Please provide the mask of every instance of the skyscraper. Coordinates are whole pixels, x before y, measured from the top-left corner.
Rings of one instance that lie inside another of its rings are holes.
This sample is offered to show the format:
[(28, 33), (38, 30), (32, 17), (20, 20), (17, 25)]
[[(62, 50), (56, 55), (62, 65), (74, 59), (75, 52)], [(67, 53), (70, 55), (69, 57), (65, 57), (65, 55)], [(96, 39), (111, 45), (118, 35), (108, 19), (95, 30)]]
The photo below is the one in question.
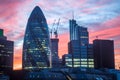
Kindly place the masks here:
[(12, 71), (13, 67), (13, 57), (14, 45), (13, 41), (6, 40), (8, 39), (3, 35), (3, 31), (4, 30), (0, 29), (0, 69), (4, 70), (9, 69), (11, 69)]
[(69, 21), (70, 31), (70, 41), (75, 40), (79, 40), (81, 44), (79, 45), (84, 45), (89, 43), (89, 32), (88, 34), (87, 28), (80, 26), (75, 22), (77, 21), (73, 19)]
[(87, 30), (87, 28), (80, 26), (76, 23), (76, 20), (72, 19), (72, 21), (71, 19), (69, 23), (70, 29), (70, 41), (68, 45), (69, 54), (72, 54), (73, 61), (72, 59), (73, 63), (72, 61), (73, 65), (73, 67), (75, 67), (95, 67), (90, 65), (90, 66), (89, 65), (89, 59), (90, 61), (92, 58), (92, 64), (91, 61), (90, 62), (93, 66), (94, 64), (93, 63), (93, 57), (91, 58), (92, 57), (88, 57), (88, 54), (92, 56), (94, 54), (91, 54), (92, 50), (92, 46), (89, 45), (89, 34)]
[(94, 58), (95, 68), (107, 68), (114, 69), (115, 66), (114, 61), (114, 44), (113, 40), (103, 40), (97, 39), (93, 41), (93, 46)]
[(37, 6), (36, 6), (32, 12), (28, 20), (27, 26), (24, 38), (23, 51), (23, 68), (26, 69), (35, 70), (33, 69), (45, 68), (50, 67), (50, 41), (48, 27), (45, 17), (41, 9)]
[(78, 26), (76, 22), (77, 21), (73, 19), (69, 21), (69, 25), (70, 33), (70, 41), (73, 40), (78, 40)]

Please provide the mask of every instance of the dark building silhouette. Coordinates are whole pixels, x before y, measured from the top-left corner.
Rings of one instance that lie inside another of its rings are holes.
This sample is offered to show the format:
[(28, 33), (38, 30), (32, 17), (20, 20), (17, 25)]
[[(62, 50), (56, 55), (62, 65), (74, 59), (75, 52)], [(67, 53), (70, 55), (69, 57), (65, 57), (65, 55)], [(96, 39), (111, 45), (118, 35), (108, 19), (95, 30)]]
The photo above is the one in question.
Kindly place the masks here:
[(3, 31), (4, 30), (0, 29), (0, 70), (6, 71), (7, 70), (12, 70), (13, 68), (13, 56), (14, 46), (14, 42), (12, 41), (7, 40), (7, 38), (3, 35)]
[(114, 44), (113, 40), (103, 40), (97, 39), (93, 41), (93, 47), (94, 51), (93, 49), (94, 55), (94, 60), (95, 68), (107, 68), (114, 69), (115, 65), (114, 67)]
[(52, 67), (59, 67), (59, 63), (58, 50), (58, 45), (59, 39), (55, 38), (54, 38), (52, 39), (51, 40), (51, 48), (52, 60)]
[(32, 12), (28, 20), (27, 26), (24, 38), (23, 51), (23, 69), (28, 69), (33, 70), (35, 69), (46, 68), (50, 67), (50, 41), (48, 27), (45, 17), (41, 9), (37, 6), (36, 6)]

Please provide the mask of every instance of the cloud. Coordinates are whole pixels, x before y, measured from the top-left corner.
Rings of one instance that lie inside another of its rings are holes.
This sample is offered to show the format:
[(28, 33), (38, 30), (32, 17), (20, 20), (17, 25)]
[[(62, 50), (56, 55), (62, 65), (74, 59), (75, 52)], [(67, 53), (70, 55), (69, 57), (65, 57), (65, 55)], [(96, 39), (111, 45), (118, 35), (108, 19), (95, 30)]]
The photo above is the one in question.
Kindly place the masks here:
[(115, 54), (115, 68), (118, 69), (120, 68), (120, 54)]
[[(106, 21), (105, 22), (98, 25), (99, 24), (94, 25), (94, 27), (90, 28), (89, 33), (90, 31), (90, 38), (94, 38), (93, 37), (95, 38), (96, 36), (100, 37), (99, 36), (102, 38), (112, 38), (116, 37), (120, 35), (119, 31), (120, 29), (120, 25), (119, 20), (120, 22), (120, 16), (118, 16), (116, 17)], [(112, 32), (112, 33), (111, 34), (111, 32)]]
[(16, 49), (15, 53), (16, 52), (14, 55), (14, 65), (13, 69), (15, 70), (20, 69), (22, 69), (22, 56), (21, 52), (22, 54), (22, 49)]
[(62, 54), (63, 55), (68, 53), (68, 47), (69, 35), (68, 33), (63, 33), (65, 34), (60, 34), (59, 37), (59, 57), (62, 58)]

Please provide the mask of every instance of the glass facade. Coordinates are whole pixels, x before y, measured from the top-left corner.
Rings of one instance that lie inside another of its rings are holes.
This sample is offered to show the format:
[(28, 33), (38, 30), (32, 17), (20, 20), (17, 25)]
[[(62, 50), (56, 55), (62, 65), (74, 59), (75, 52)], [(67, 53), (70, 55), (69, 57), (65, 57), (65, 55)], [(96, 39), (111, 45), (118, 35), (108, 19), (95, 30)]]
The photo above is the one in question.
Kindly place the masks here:
[[(88, 59), (93, 59), (93, 50), (91, 49), (93, 49), (91, 45), (90, 47), (89, 40), (89, 34), (87, 30), (87, 28), (80, 26), (76, 23), (76, 20), (72, 20), (74, 19), (70, 20), (69, 25), (70, 23), (70, 42), (68, 44), (68, 51), (71, 55), (72, 53), (72, 59), (73, 57), (72, 61), (73, 60), (73, 67), (89, 67), (89, 63)], [(76, 61), (73, 59), (77, 59), (77, 61)], [(90, 66), (91, 66), (91, 62), (90, 62)], [(92, 62), (93, 63), (95, 61)], [(95, 64), (92, 64), (93, 65)]]
[(72, 67), (72, 55), (70, 54), (64, 54), (62, 57), (62, 62), (65, 67)]
[(0, 34), (0, 70), (13, 69), (13, 58), (14, 46), (14, 42), (12, 41), (7, 40), (7, 37), (3, 36), (3, 29), (2, 32), (2, 37)]
[(50, 41), (48, 27), (45, 17), (43, 13), (39, 7), (37, 5), (32, 12), (28, 20), (28, 22), (25, 34), (23, 48), (23, 68), (26, 69), (33, 69), (46, 68), (50, 66)]

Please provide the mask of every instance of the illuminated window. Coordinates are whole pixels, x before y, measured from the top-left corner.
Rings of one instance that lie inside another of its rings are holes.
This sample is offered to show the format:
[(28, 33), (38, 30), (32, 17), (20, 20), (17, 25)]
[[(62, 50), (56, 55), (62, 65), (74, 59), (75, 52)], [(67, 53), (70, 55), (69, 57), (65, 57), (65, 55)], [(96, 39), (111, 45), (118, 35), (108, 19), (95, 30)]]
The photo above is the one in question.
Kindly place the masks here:
[(87, 64), (87, 62), (81, 62), (81, 64)]
[(66, 59), (66, 61), (72, 61), (72, 59)]
[(80, 61), (80, 59), (74, 59), (74, 61)]
[(88, 61), (94, 61), (94, 59), (88, 59)]
[(87, 67), (87, 65), (81, 65), (81, 67)]
[(87, 61), (87, 59), (81, 59), (81, 61)]
[(89, 64), (94, 64), (94, 62), (89, 62)]

